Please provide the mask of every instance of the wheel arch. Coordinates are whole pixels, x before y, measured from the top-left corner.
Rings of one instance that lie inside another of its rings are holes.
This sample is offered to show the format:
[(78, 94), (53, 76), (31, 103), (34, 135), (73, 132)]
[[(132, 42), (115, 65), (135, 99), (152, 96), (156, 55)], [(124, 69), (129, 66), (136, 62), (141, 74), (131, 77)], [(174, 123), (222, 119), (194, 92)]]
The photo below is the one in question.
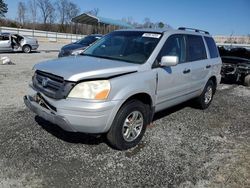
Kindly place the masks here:
[(211, 76), (209, 80), (211, 80), (213, 83), (215, 87), (216, 90), (217, 87), (217, 83), (218, 85), (216, 76)]
[(148, 118), (149, 116), (148, 123), (150, 123), (152, 121), (155, 109), (152, 98), (151, 98), (150, 94), (143, 92), (138, 92), (140, 93), (136, 93), (132, 94), (124, 100), (122, 102), (117, 109), (113, 111), (114, 115), (107, 121), (109, 122), (105, 128), (105, 132), (107, 132), (110, 128), (113, 121), (119, 110), (128, 102), (132, 100), (136, 100), (140, 101), (145, 104), (148, 105), (149, 105), (149, 109), (150, 109), (148, 113)]
[(145, 105), (149, 105), (149, 110), (148, 115), (149, 117), (148, 122), (149, 120), (148, 124), (149, 123), (151, 122), (153, 118), (155, 108), (154, 110), (154, 108), (153, 101), (150, 95), (146, 93), (142, 92), (141, 93), (137, 93), (132, 95), (125, 100), (120, 107), (118, 111), (119, 111), (122, 106), (128, 102), (132, 100), (137, 100), (145, 104)]
[(152, 99), (150, 95), (146, 93), (136, 93), (138, 94), (134, 94), (127, 98), (123, 104), (122, 105), (129, 101), (134, 99), (137, 100), (138, 100), (144, 103), (145, 104), (147, 104), (151, 106), (153, 105), (153, 103)]

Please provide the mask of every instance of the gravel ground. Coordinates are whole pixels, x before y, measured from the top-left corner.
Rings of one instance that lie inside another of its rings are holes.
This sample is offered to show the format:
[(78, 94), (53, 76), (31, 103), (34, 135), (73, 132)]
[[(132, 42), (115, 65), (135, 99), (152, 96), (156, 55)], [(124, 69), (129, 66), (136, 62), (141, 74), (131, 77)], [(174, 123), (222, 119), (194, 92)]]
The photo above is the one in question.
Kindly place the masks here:
[[(104, 137), (93, 137), (85, 134), (75, 133), (68, 133), (36, 116), (24, 107), (22, 98), (25, 94), (32, 75), (32, 66), (36, 63), (44, 60), (56, 58), (57, 52), (44, 53), (44, 51), (40, 53), (25, 54), (21, 53), (0, 54), (0, 56), (9, 56), (16, 65), (0, 65), (0, 183), (0, 187), (80, 187), (193, 187), (219, 187), (223, 188), (250, 187), (250, 118), (249, 114), (250, 108), (250, 88), (234, 85), (220, 85), (211, 106), (205, 112), (192, 107), (192, 102), (188, 102), (155, 115), (155, 120), (152, 125), (148, 127), (147, 131), (141, 143), (136, 147), (127, 151), (116, 151), (109, 147)], [(50, 44), (44, 44), (44, 49), (49, 49)], [(54, 45), (53, 50), (58, 50), (59, 46)]]

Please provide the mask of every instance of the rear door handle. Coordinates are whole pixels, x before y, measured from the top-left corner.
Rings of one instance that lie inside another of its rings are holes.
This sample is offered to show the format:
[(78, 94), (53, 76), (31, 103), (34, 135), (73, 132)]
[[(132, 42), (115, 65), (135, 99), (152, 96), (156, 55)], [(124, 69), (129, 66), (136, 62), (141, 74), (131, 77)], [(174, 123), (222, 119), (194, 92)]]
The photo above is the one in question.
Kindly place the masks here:
[(182, 72), (185, 74), (190, 73), (192, 71), (190, 69), (186, 69)]
[(210, 66), (212, 65), (207, 65), (206, 67), (207, 69), (212, 67)]

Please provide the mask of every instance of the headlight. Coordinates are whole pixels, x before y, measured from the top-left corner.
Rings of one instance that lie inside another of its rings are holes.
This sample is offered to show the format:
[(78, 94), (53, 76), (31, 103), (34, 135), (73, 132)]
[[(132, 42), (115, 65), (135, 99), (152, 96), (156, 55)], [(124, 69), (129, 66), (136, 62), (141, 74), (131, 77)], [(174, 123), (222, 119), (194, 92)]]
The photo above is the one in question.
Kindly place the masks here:
[(85, 49), (77, 49), (79, 50), (75, 50), (71, 52), (71, 55), (75, 55), (75, 56), (80, 54), (84, 52)]
[(75, 98), (90, 99), (99, 100), (103, 100), (107, 99), (108, 96), (111, 88), (110, 86), (110, 82), (107, 80), (100, 80), (98, 81), (93, 81), (83, 82), (76, 85), (71, 91), (68, 96), (70, 98)]

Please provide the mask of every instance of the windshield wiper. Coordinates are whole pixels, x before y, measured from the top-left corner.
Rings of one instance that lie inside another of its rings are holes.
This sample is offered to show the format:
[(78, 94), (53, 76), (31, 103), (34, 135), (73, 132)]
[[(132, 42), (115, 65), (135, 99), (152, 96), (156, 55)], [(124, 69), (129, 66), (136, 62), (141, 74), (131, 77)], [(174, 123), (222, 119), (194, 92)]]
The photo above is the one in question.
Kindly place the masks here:
[(87, 56), (94, 57), (99, 57), (91, 54), (85, 54), (84, 52), (79, 55), (83, 56)]
[(129, 63), (138, 64), (142, 64), (140, 62), (136, 62), (131, 60), (124, 59), (117, 57), (103, 56), (94, 55), (90, 54), (86, 54), (83, 53), (79, 55), (94, 57), (107, 59), (120, 61)]
[(86, 56), (95, 57), (99, 58), (103, 58), (108, 59), (115, 60), (117, 59), (107, 56), (101, 56), (97, 55), (89, 54), (82, 53), (81, 55)]

